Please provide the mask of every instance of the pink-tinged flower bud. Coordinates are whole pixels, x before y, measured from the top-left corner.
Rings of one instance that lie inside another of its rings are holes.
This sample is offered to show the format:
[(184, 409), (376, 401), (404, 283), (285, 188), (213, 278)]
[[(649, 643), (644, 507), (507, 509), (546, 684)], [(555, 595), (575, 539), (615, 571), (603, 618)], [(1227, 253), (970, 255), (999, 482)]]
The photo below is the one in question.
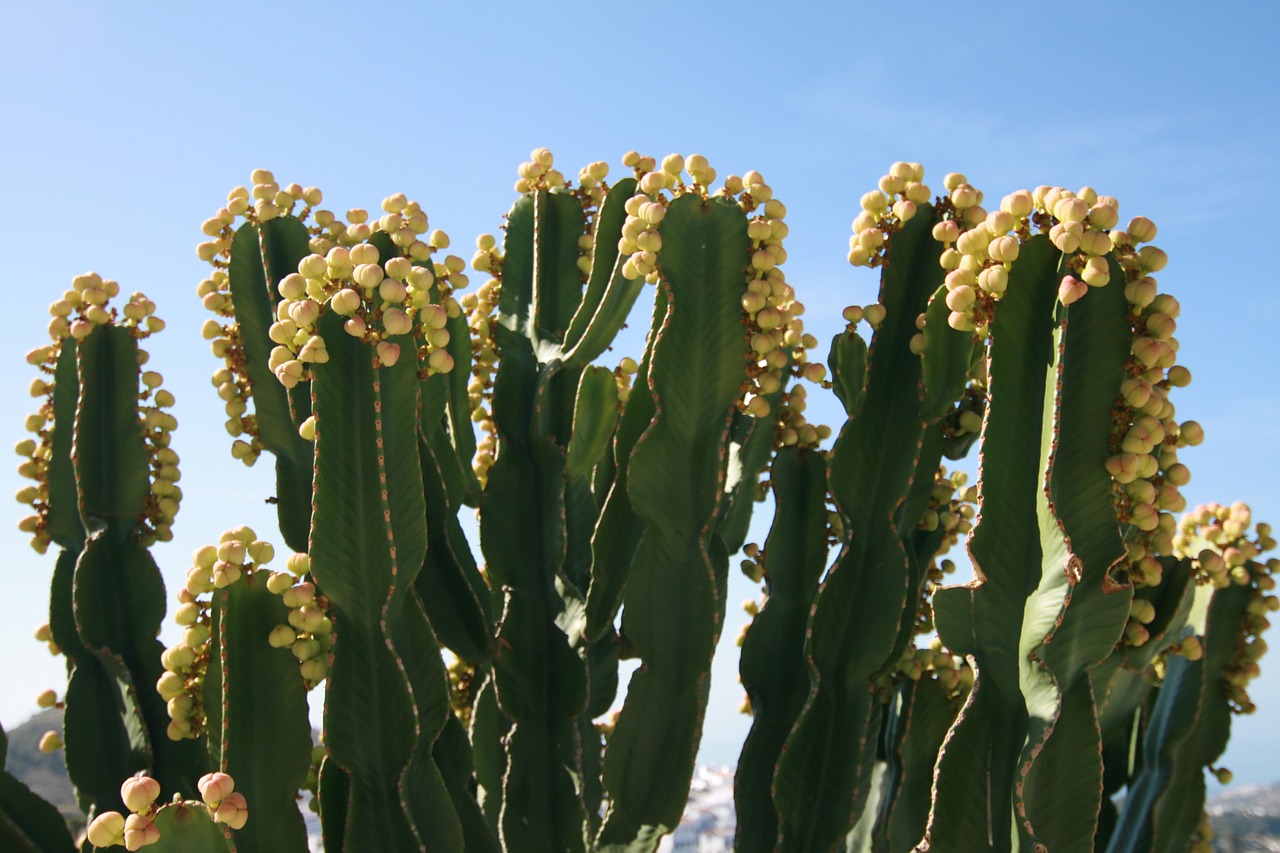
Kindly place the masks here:
[(216, 552), (218, 560), (234, 563), (238, 565), (243, 564), (247, 553), (246, 544), (238, 540), (233, 539), (221, 542), (217, 547)]
[(819, 383), (826, 379), (826, 366), (820, 363), (809, 363), (803, 369), (803, 374), (804, 378), (813, 383)]
[(387, 261), (384, 267), (387, 276), (393, 279), (405, 280), (412, 271), (412, 263), (408, 258), (402, 257), (393, 257)]
[(1150, 624), (1156, 617), (1156, 610), (1154, 605), (1150, 601), (1143, 599), (1134, 599), (1131, 603), (1131, 618), (1142, 624)]
[(1002, 209), (988, 214), (982, 226), (994, 237), (998, 237), (1008, 234), (1017, 224), (1016, 216)]
[(956, 243), (956, 249), (964, 255), (982, 255), (988, 251), (992, 236), (983, 228), (974, 228), (961, 234)]
[(247, 547), (247, 553), (250, 560), (258, 566), (264, 565), (272, 560), (275, 554), (273, 546), (268, 542), (260, 540), (254, 540)]
[(433, 373), (440, 374), (452, 372), (454, 365), (454, 358), (445, 350), (439, 348), (432, 352), (428, 358), (428, 366)]
[(159, 841), (160, 837), (159, 831), (149, 817), (138, 814), (131, 814), (125, 818), (124, 831), (124, 844), (127, 850), (134, 851)]
[(312, 254), (305, 257), (299, 262), (298, 271), (301, 275), (308, 279), (322, 280), (327, 277), (329, 266), (325, 258), (317, 254)]
[(286, 558), (286, 568), (293, 574), (300, 577), (310, 571), (310, 566), (309, 555), (305, 553), (295, 553)]
[(98, 848), (121, 845), (125, 842), (124, 836), (125, 830), (125, 817), (118, 812), (108, 811), (97, 816), (89, 825), (87, 829), (87, 839), (93, 846)]
[(1162, 351), (1159, 341), (1144, 336), (1136, 338), (1131, 345), (1131, 350), (1134, 356), (1146, 367), (1153, 367), (1159, 359)]
[(1118, 222), (1118, 209), (1113, 205), (1100, 202), (1089, 209), (1088, 220), (1096, 229), (1109, 230), (1115, 227)]
[(1198, 445), (1203, 441), (1204, 435), (1203, 429), (1199, 423), (1195, 421), (1185, 421), (1178, 427), (1179, 445), (1194, 446)]
[(1098, 287), (1106, 285), (1110, 280), (1110, 271), (1106, 259), (1101, 257), (1091, 257), (1086, 262), (1081, 277), (1089, 286)]
[(279, 649), (288, 648), (292, 647), (297, 640), (297, 633), (293, 627), (286, 625), (278, 625), (268, 634), (268, 642), (271, 647)]
[(1089, 213), (1089, 205), (1081, 198), (1060, 198), (1055, 204), (1052, 211), (1055, 218), (1063, 222), (1083, 222)]
[(932, 235), (935, 240), (945, 245), (949, 245), (955, 242), (959, 239), (960, 233), (959, 225), (953, 220), (945, 220), (935, 224), (932, 230)]
[(400, 355), (400, 345), (383, 342), (378, 344), (376, 349), (378, 359), (381, 365), (387, 367), (391, 367), (397, 362)]
[(1135, 217), (1130, 222), (1126, 230), (1133, 244), (1149, 242), (1155, 238), (1157, 231), (1155, 223), (1144, 217)]
[(315, 589), (314, 585), (308, 582), (303, 582), (286, 590), (282, 595), (282, 600), (286, 607), (293, 608), (298, 608), (313, 601), (315, 597)]
[(1070, 305), (1084, 296), (1088, 291), (1089, 285), (1085, 282), (1077, 279), (1073, 276), (1067, 275), (1061, 281), (1058, 294), (1060, 302), (1065, 306)]
[(398, 308), (389, 308), (383, 314), (383, 326), (388, 336), (397, 336), (409, 333), (412, 329), (412, 320), (404, 311)]
[(1135, 621), (1131, 621), (1126, 625), (1125, 632), (1126, 639), (1130, 645), (1137, 647), (1144, 645), (1150, 640), (1150, 632), (1140, 623)]
[(199, 779), (197, 785), (203, 800), (207, 805), (215, 807), (229, 796), (234, 790), (234, 781), (230, 775), (222, 772), (207, 773)]
[(290, 360), (284, 362), (275, 368), (274, 372), (277, 378), (286, 389), (290, 389), (296, 386), (301, 379), (304, 371), (304, 366), (300, 361), (294, 360)]
[(242, 577), (242, 571), (239, 565), (223, 561), (219, 561), (215, 566), (212, 573), (212, 579), (214, 587), (218, 589), (224, 589), (230, 586)]
[(1085, 231), (1080, 237), (1080, 250), (1089, 255), (1103, 256), (1112, 250), (1112, 244), (1109, 235), (1100, 231)]
[(1005, 196), (1001, 202), (1001, 210), (1010, 214), (1020, 219), (1028, 216), (1034, 208), (1035, 201), (1031, 193), (1024, 189)]
[(139, 775), (125, 780), (120, 789), (121, 797), (126, 807), (132, 812), (145, 812), (156, 800), (159, 796), (161, 791), (158, 781), (147, 776)]
[(243, 795), (238, 793), (231, 793), (217, 806), (213, 816), (215, 822), (225, 824), (235, 831), (241, 829), (245, 826), (248, 817), (247, 804)]
[(1060, 224), (1054, 226), (1050, 231), (1050, 239), (1057, 248), (1065, 254), (1071, 254), (1078, 250), (1080, 246), (1080, 236), (1073, 232), (1064, 228)]
[(55, 752), (63, 748), (63, 740), (58, 732), (50, 730), (44, 733), (41, 738), (38, 745), (39, 750), (43, 753), (48, 754)]
[(160, 693), (160, 698), (166, 702), (187, 692), (187, 685), (183, 683), (182, 677), (175, 672), (164, 672), (156, 682), (156, 693)]
[(341, 316), (352, 316), (360, 308), (362, 301), (360, 294), (351, 288), (344, 288), (336, 293), (331, 297), (330, 304), (333, 310)]
[(193, 624), (198, 620), (200, 613), (200, 607), (193, 601), (189, 601), (182, 604), (175, 610), (174, 618), (175, 623), (183, 627)]
[(1161, 270), (1166, 266), (1168, 258), (1166, 253), (1162, 250), (1154, 246), (1144, 246), (1137, 255), (1140, 266), (1147, 272), (1157, 272)]
[(877, 214), (885, 210), (889, 207), (889, 197), (879, 190), (867, 192), (860, 198), (860, 205), (863, 210), (873, 214)]
[(281, 280), (277, 289), (282, 297), (289, 300), (300, 300), (306, 296), (306, 281), (304, 277), (297, 273), (290, 273)]
[(1159, 519), (1158, 512), (1154, 506), (1146, 503), (1138, 503), (1131, 509), (1131, 523), (1140, 530), (1149, 532), (1157, 528)]
[(917, 203), (908, 199), (895, 201), (892, 208), (894, 216), (904, 223), (911, 220), (915, 215), (917, 211)]
[(907, 199), (917, 205), (928, 203), (932, 195), (930, 188), (925, 184), (918, 182), (907, 183), (904, 193)]
[(1140, 464), (1137, 456), (1133, 454), (1121, 454), (1108, 458), (1105, 464), (1106, 469), (1116, 481), (1122, 484), (1132, 483), (1137, 477), (1138, 469)]
[(328, 675), (328, 664), (327, 657), (323, 655), (318, 655), (301, 662), (299, 668), (299, 673), (305, 681), (316, 685)]
[(1129, 283), (1125, 287), (1125, 296), (1130, 303), (1139, 308), (1144, 308), (1152, 304), (1157, 297), (1156, 289), (1158, 284), (1155, 279), (1148, 276)]
[(276, 595), (282, 595), (291, 588), (294, 582), (294, 577), (290, 574), (286, 572), (272, 572), (269, 576), (266, 584), (269, 591)]
[(1018, 240), (1012, 236), (1003, 236), (991, 241), (987, 248), (988, 253), (992, 260), (1006, 263), (1015, 261), (1019, 255), (1020, 247)]
[(962, 313), (967, 311), (973, 304), (976, 298), (976, 294), (973, 288), (966, 285), (962, 285), (948, 292), (945, 299), (947, 307), (953, 311)]

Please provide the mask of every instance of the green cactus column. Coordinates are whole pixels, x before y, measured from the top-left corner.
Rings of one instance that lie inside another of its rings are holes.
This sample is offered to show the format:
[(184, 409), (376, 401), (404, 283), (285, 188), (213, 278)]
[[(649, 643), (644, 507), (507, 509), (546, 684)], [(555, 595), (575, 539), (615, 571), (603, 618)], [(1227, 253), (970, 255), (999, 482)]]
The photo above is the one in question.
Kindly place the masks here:
[(19, 446), (30, 459), (19, 469), (38, 484), (19, 495), (36, 509), (19, 527), (34, 535), (33, 544), (41, 552), (53, 541), (64, 548), (53, 575), (48, 638), (68, 656), (69, 675), (64, 722), (68, 769), (82, 806), (91, 815), (119, 804), (119, 779), (138, 771), (150, 771), (176, 791), (192, 791), (201, 758), (193, 745), (170, 742), (164, 704), (152, 687), (160, 676), (161, 645), (155, 639), (164, 610), (164, 587), (158, 570), (146, 547), (158, 539), (168, 539), (179, 499), (177, 456), (168, 445), (177, 420), (165, 410), (174, 402), (159, 373), (141, 368), (148, 360), (138, 341), (164, 327), (151, 302), (135, 292), (123, 306), (111, 306), (120, 285), (92, 273), (75, 278), (72, 289), (52, 305), (51, 345), (32, 351), (27, 360), (49, 374), (32, 386), (47, 402), (27, 421), (38, 437)]
[(831, 493), (844, 525), (842, 548), (819, 591), (804, 646), (812, 690), (778, 760), (774, 797), (780, 820), (781, 842), (785, 849), (826, 850), (849, 832), (865, 802), (884, 702), (870, 687), (898, 658), (909, 634), (902, 621), (914, 622), (915, 592), (910, 558), (901, 538), (919, 519), (898, 517), (898, 508), (917, 474), (925, 424), (922, 414), (921, 359), (912, 348), (917, 319), (942, 281), (937, 259), (941, 249), (931, 240), (932, 210), (922, 206), (889, 238), (879, 304), (867, 309), (877, 330), (866, 359), (866, 380), (853, 371), (862, 370), (861, 347), (833, 344), (833, 369), (851, 415), (832, 450), (828, 476)]
[(732, 201), (687, 194), (672, 201), (662, 225), (663, 242), (659, 260), (668, 312), (654, 340), (646, 379), (655, 403), (655, 419), (631, 452), (627, 489), (633, 509), (645, 524), (624, 596), (626, 636), (644, 663), (628, 687), (628, 697), (606, 752), (604, 777), (611, 803), (598, 842), (603, 847), (629, 845), (645, 850), (676, 825), (683, 810), (709, 688), (708, 670), (722, 623), (728, 554), (713, 530), (724, 484), (723, 457), (734, 402), (745, 378), (741, 299), (742, 271), (748, 248), (745, 217)]

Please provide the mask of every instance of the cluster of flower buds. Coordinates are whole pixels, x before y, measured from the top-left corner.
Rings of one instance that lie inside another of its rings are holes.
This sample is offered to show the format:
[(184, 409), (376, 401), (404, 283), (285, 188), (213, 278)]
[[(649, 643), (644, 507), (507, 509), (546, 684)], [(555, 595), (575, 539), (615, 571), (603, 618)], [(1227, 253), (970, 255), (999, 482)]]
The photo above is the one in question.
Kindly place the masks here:
[[(43, 374), (31, 383), (30, 394), (41, 401), (39, 409), (25, 419), (25, 426), (35, 437), (18, 442), (14, 449), (23, 460), (17, 471), (34, 483), (19, 490), (16, 500), (30, 506), (33, 512), (19, 521), (19, 529), (32, 535), (31, 545), (38, 553), (45, 553), (51, 541), (47, 529), (49, 512), (48, 471), (53, 452), (55, 375), (57, 364), (67, 340), (82, 341), (99, 325), (125, 327), (139, 341), (164, 328), (164, 322), (154, 315), (155, 304), (138, 292), (131, 295), (128, 302), (118, 309), (108, 301), (120, 293), (119, 285), (92, 272), (75, 277), (72, 288), (50, 306), (52, 318), (48, 329), (53, 343), (30, 351), (25, 359)], [(168, 410), (175, 404), (172, 393), (160, 387), (164, 378), (155, 371), (141, 371), (138, 398), (138, 419), (147, 453), (151, 486), (139, 536), (144, 545), (172, 539), (171, 526), (177, 513), (182, 494), (179, 486), (178, 455), (169, 446), (177, 420)], [(144, 350), (138, 349), (139, 366), (145, 365), (150, 355)]]
[[(234, 439), (232, 454), (251, 466), (263, 450), (255, 415), (249, 412), (252, 390), (232, 303), (227, 272), (235, 226), (240, 219), (255, 225), (284, 216), (294, 216), (308, 228), (311, 254), (300, 262), (298, 271), (266, 271), (279, 282), (280, 297), (270, 338), (278, 345), (271, 354), (270, 367), (287, 389), (306, 379), (311, 366), (328, 360), (324, 339), (316, 333), (316, 320), (329, 308), (346, 317), (345, 331), (375, 347), (380, 364), (395, 364), (410, 333), (423, 375), (452, 370), (445, 322), (461, 310), (451, 293), (467, 284), (464, 261), (452, 255), (433, 265), (433, 253), (450, 245), (446, 233), (432, 230), (420, 204), (396, 193), (382, 201), (383, 216), (372, 222), (366, 209), (349, 209), (346, 223), (327, 210), (312, 210), (323, 199), (320, 190), (294, 184), (282, 189), (268, 170), (255, 170), (252, 191), (239, 186), (229, 194), (227, 205), (203, 225), (205, 234), (214, 240), (199, 244), (198, 255), (212, 264), (213, 274), (196, 288), (206, 307), (220, 317), (206, 322), (203, 332), (215, 355), (226, 363), (212, 378), (228, 414), (227, 429)], [(402, 254), (381, 263), (378, 250), (367, 242), (375, 233), (386, 234)], [(305, 438), (313, 438), (314, 422), (299, 427)], [(305, 206), (295, 213), (299, 201)]]
[(864, 194), (860, 201), (861, 211), (853, 221), (848, 260), (854, 266), (878, 267), (883, 264), (890, 237), (915, 215), (918, 205), (928, 203), (931, 197), (931, 189), (923, 183), (925, 168), (919, 163), (894, 162), (886, 175), (880, 178), (877, 189)]
[[(329, 359), (324, 339), (318, 334), (317, 325), (322, 313), (328, 309), (348, 318), (343, 325), (346, 333), (375, 347), (379, 364), (390, 367), (400, 359), (402, 344), (414, 345), (423, 376), (452, 371), (453, 359), (446, 348), (450, 340), (446, 322), (463, 310), (451, 294), (455, 283), (466, 283), (461, 259), (449, 255), (438, 274), (431, 265), (415, 264), (409, 257), (395, 256), (381, 264), (377, 247), (370, 243), (359, 243), (350, 248), (335, 246), (324, 256), (315, 253), (302, 259), (297, 271), (280, 280), (276, 322), (270, 327), (270, 337), (277, 345), (270, 355), (269, 366), (287, 389), (304, 380), (311, 365), (326, 363)], [(448, 247), (448, 237), (435, 231), (425, 261), (435, 249)], [(403, 196), (385, 199), (384, 208), (394, 210), (403, 206)], [(433, 285), (441, 292), (439, 300), (432, 302)]]
[(1135, 251), (1132, 244), (1153, 239), (1156, 227), (1142, 216), (1131, 220), (1128, 232), (1114, 229), (1119, 220), (1119, 203), (1114, 197), (1100, 196), (1089, 186), (1074, 192), (1061, 187), (1040, 186), (1030, 191), (1022, 189), (1003, 197), (999, 210), (988, 213), (981, 205), (983, 196), (960, 173), (947, 174), (945, 184), (950, 194), (942, 204), (940, 220), (933, 229), (933, 237), (946, 246), (940, 261), (947, 274), (949, 325), (960, 330), (975, 330), (984, 338), (997, 302), (1007, 289), (1009, 274), (1023, 244), (1035, 233), (1046, 233), (1055, 246), (1068, 257), (1069, 270), (1060, 283), (1059, 300), (1066, 306), (1081, 298), (1091, 287), (1104, 286), (1112, 279), (1107, 255), (1112, 252), (1125, 270), (1131, 302), (1136, 291), (1150, 292), (1147, 302), (1154, 296), (1154, 281), (1148, 275), (1164, 266), (1165, 254), (1152, 245)]
[(310, 572), (309, 556), (302, 553), (295, 553), (286, 560), (287, 572), (274, 572), (267, 581), (267, 589), (280, 596), (285, 606), (289, 608), (288, 623), (276, 626), (269, 634), (268, 641), (273, 648), (288, 648), (300, 664), (300, 674), (307, 689), (313, 689), (327, 677), (332, 636), (332, 623), (328, 615), (327, 600), (317, 594), (313, 583), (302, 578)]
[[(153, 778), (139, 774), (126, 780), (121, 787), (121, 798), (130, 813), (127, 817), (115, 811), (104, 812), (96, 817), (87, 827), (87, 841), (96, 848), (124, 845), (129, 852), (156, 843), (161, 837), (154, 820), (161, 807), (156, 803), (161, 793), (159, 783)], [(204, 803), (184, 802), (177, 796), (167, 808), (206, 807), (212, 820), (235, 830), (243, 828), (248, 820), (247, 802), (243, 795), (234, 791), (234, 779), (223, 771), (204, 775), (197, 784)]]
[(568, 184), (564, 175), (553, 167), (554, 154), (546, 147), (532, 150), (529, 161), (521, 163), (518, 168), (519, 178), (513, 187), (519, 195), (539, 190), (553, 190), (566, 188)]
[(897, 664), (895, 677), (917, 681), (926, 678), (933, 678), (941, 685), (948, 696), (953, 699), (965, 696), (972, 690), (974, 682), (974, 671), (962, 657), (952, 655), (943, 647), (940, 640), (935, 637), (928, 648), (909, 647)]
[(310, 793), (311, 797), (308, 802), (308, 809), (314, 813), (318, 814), (320, 809), (320, 803), (318, 791), (320, 767), (328, 753), (327, 747), (321, 743), (313, 747), (310, 756), (308, 771), (300, 790), (304, 790)]
[(120, 789), (121, 799), (130, 813), (127, 817), (113, 811), (104, 812), (96, 817), (88, 826), (87, 837), (90, 844), (97, 848), (122, 845), (132, 852), (160, 840), (160, 834), (153, 820), (159, 808), (156, 803), (161, 791), (159, 783), (154, 779), (140, 773), (125, 780)]
[(170, 721), (166, 734), (173, 740), (198, 737), (203, 731), (205, 720), (203, 701), (204, 679), (211, 653), (211, 596), (214, 591), (224, 589), (274, 559), (274, 547), (268, 542), (258, 539), (254, 531), (247, 526), (223, 532), (217, 545), (207, 545), (197, 549), (192, 558), (193, 565), (188, 569), (184, 588), (177, 593), (179, 604), (174, 613), (174, 621), (184, 629), (181, 639), (162, 653), (161, 661), (165, 671), (156, 684), (157, 691), (166, 702)]
[[(606, 161), (596, 161), (579, 170), (578, 182), (581, 191), (593, 207), (597, 209), (602, 204), (607, 193), (607, 185), (605, 181), (609, 172), (609, 167)], [(589, 253), (594, 245), (583, 248)], [(591, 255), (587, 254), (588, 261)]]
[(947, 273), (944, 282), (947, 288), (948, 326), (963, 331), (977, 331), (983, 337), (994, 312), (995, 304), (1006, 292), (1010, 268), (1019, 255), (1022, 242), (1030, 236), (1029, 219), (1033, 206), (1030, 193), (1024, 190), (1007, 195), (1002, 201), (1000, 210), (988, 213), (982, 206), (983, 193), (968, 183), (967, 177), (959, 173), (949, 173), (943, 180), (949, 194), (940, 206), (940, 216), (932, 231), (934, 239), (945, 246), (939, 262)]
[(927, 634), (934, 630), (931, 602), (935, 591), (942, 586), (946, 577), (956, 571), (955, 563), (949, 559), (936, 559), (940, 555), (947, 553), (972, 530), (978, 496), (977, 486), (968, 486), (968, 475), (958, 470), (948, 475), (945, 466), (940, 466), (930, 498), (929, 504), (916, 528), (925, 532), (942, 532), (933, 556), (926, 568), (920, 598), (916, 606), (915, 634)]
[(614, 370), (614, 376), (616, 384), (619, 404), (625, 404), (631, 395), (633, 380), (639, 370), (639, 364), (630, 356), (622, 358), (619, 364)]
[[(832, 435), (832, 428), (824, 424), (810, 424), (803, 414), (807, 407), (807, 392), (805, 386), (796, 384), (789, 387), (783, 394), (777, 418), (779, 427), (776, 433), (776, 442), (782, 446), (796, 446), (804, 448), (814, 448)], [(823, 369), (823, 365), (815, 363), (807, 367)], [(818, 375), (817, 371), (812, 371), (813, 375)]]
[(476, 241), (477, 250), (472, 261), (472, 269), (492, 276), (477, 288), (476, 292), (465, 294), (460, 302), (467, 315), (472, 347), (471, 377), (468, 384), (469, 406), (472, 420), (477, 424), (482, 433), (473, 462), (473, 467), (481, 485), (487, 483), (487, 475), (494, 462), (497, 445), (496, 427), (490, 413), (498, 355), (495, 329), (501, 286), (503, 255), (498, 249), (493, 234), (482, 234)]
[[(1233, 585), (1249, 587), (1249, 600), (1232, 656), (1225, 669), (1225, 690), (1237, 713), (1253, 713), (1255, 707), (1247, 691), (1249, 684), (1260, 675), (1259, 662), (1268, 649), (1261, 635), (1270, 625), (1269, 614), (1280, 611), (1280, 599), (1274, 593), (1280, 560), (1272, 557), (1264, 562), (1257, 558), (1277, 547), (1270, 525), (1261, 522), (1251, 529), (1252, 515), (1248, 505), (1238, 502), (1228, 506), (1217, 504), (1199, 505), (1181, 518), (1174, 543), (1177, 553), (1192, 559), (1196, 580), (1220, 589)], [(1188, 641), (1184, 639), (1177, 650), (1189, 657), (1198, 657), (1198, 643), (1188, 652)]]
[(209, 808), (214, 822), (227, 825), (230, 829), (237, 830), (243, 828), (248, 818), (247, 803), (243, 794), (234, 791), (234, 781), (230, 775), (224, 772), (215, 772), (203, 775), (197, 784), (203, 801)]
[[(460, 303), (467, 313), (472, 342), (472, 373), (468, 388), (471, 417), (482, 433), (473, 462), (473, 467), (481, 484), (485, 484), (497, 449), (496, 427), (491, 416), (493, 381), (498, 359), (495, 333), (504, 257), (491, 233), (478, 237), (471, 265), (474, 270), (492, 276), (473, 293), (466, 294)], [(554, 167), (554, 154), (546, 147), (531, 151), (530, 160), (521, 164), (515, 190), (521, 194), (540, 191), (572, 195), (583, 206), (584, 230), (578, 239), (579, 252), (576, 264), (584, 282), (590, 272), (594, 257), (596, 216), (609, 188), (607, 181), (609, 166), (601, 160), (580, 169), (578, 176), (579, 184), (576, 188)]]
[[(778, 418), (766, 398), (784, 386), (786, 373), (820, 384), (826, 380), (825, 365), (807, 362), (807, 350), (819, 345), (815, 337), (804, 332), (804, 305), (798, 301), (781, 268), (788, 258), (783, 242), (788, 235), (785, 204), (773, 197), (773, 190), (757, 171), (748, 171), (743, 176), (728, 175), (718, 194), (734, 200), (748, 216), (749, 247), (742, 304), (745, 333), (748, 341), (747, 380), (739, 406), (745, 414), (758, 418)], [(626, 204), (627, 215), (618, 249), (625, 258), (623, 275), (632, 280), (642, 277), (654, 285), (662, 279), (657, 256), (662, 247), (661, 226), (671, 201), (688, 193), (707, 198), (717, 173), (703, 156), (670, 154), (658, 165), (654, 159), (632, 151), (625, 155), (622, 164), (635, 170), (639, 190)], [(780, 423), (780, 435), (785, 443), (816, 444), (816, 440), (801, 442), (801, 434), (807, 425), (801, 417), (796, 423)], [(793, 414), (803, 410), (802, 396), (792, 401)], [(685, 173), (692, 179), (688, 184), (682, 178)]]
[(756, 543), (746, 543), (741, 550), (745, 557), (740, 564), (740, 568), (743, 574), (753, 582), (760, 583), (764, 578), (766, 574), (763, 549)]
[[(1161, 584), (1163, 568), (1156, 556), (1172, 554), (1177, 523), (1173, 514), (1185, 510), (1186, 502), (1179, 489), (1190, 481), (1190, 470), (1178, 460), (1179, 448), (1198, 445), (1203, 439), (1203, 428), (1195, 421), (1176, 422), (1176, 409), (1169, 397), (1172, 388), (1189, 385), (1191, 372), (1176, 363), (1177, 341), (1171, 337), (1180, 305), (1171, 295), (1156, 295), (1143, 306), (1131, 302), (1132, 346), (1115, 411), (1111, 443), (1113, 454), (1105, 463), (1113, 482), (1113, 499), (1118, 518), (1131, 526), (1127, 534), (1129, 579), (1139, 588)], [(1145, 632), (1134, 627), (1129, 638), (1142, 638)], [(1155, 342), (1150, 336), (1158, 328), (1161, 339)]]

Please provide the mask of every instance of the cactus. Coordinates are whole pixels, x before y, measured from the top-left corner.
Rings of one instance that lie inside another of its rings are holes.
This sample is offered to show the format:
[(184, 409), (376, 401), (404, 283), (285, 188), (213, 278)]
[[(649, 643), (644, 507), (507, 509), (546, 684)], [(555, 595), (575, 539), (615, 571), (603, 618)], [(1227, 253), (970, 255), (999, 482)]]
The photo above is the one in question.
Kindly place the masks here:
[(86, 814), (118, 807), (119, 779), (139, 771), (152, 772), (173, 790), (191, 794), (202, 756), (194, 746), (168, 740), (165, 704), (153, 687), (162, 672), (157, 634), (165, 609), (160, 572), (145, 546), (168, 537), (180, 498), (176, 453), (168, 446), (177, 421), (166, 410), (174, 402), (159, 373), (143, 369), (148, 357), (138, 343), (164, 326), (150, 301), (135, 292), (122, 307), (110, 305), (120, 286), (93, 273), (77, 277), (72, 288), (51, 306), (51, 344), (31, 352), (27, 359), (44, 373), (31, 390), (45, 401), (27, 425), (37, 435), (18, 447), (29, 460), (21, 467), (37, 484), (22, 495), (36, 511), (19, 525), (33, 535), (33, 546), (41, 551), (56, 543), (61, 549), (53, 579), (46, 639), (67, 657), (69, 681), (65, 696), (64, 734), (68, 770)]
[[(651, 851), (681, 820), (710, 691), (710, 661), (724, 623), (729, 559), (764, 587), (762, 603), (748, 602), (740, 672), (753, 722), (735, 778), (739, 850), (1203, 850), (1204, 773), (1223, 751), (1231, 711), (1249, 712), (1278, 562), (1257, 559), (1276, 543), (1243, 505), (1197, 507), (1178, 524), (1188, 472), (1176, 452), (1202, 438), (1198, 424), (1176, 422), (1168, 393), (1191, 377), (1176, 361), (1177, 300), (1156, 291), (1155, 225), (1140, 216), (1119, 230), (1118, 202), (1088, 189), (1015, 191), (990, 213), (963, 174), (949, 174), (935, 198), (919, 164), (895, 163), (854, 219), (849, 262), (882, 270), (878, 302), (846, 308), (826, 365), (808, 360), (816, 345), (785, 273), (786, 208), (756, 171), (718, 178), (704, 157), (625, 155), (619, 181), (598, 161), (568, 181), (545, 148), (523, 163), (502, 239), (482, 234), (470, 266), (490, 277), (470, 292), (466, 266), (417, 202), (393, 194), (378, 217), (318, 209), (323, 194), (257, 171), (205, 225), (198, 253), (214, 270), (199, 286), (235, 459), (273, 455), (285, 571), (270, 571), (275, 548), (242, 527), (195, 553), (174, 613), (184, 638), (166, 650), (154, 642), (164, 596), (145, 546), (168, 536), (180, 493), (159, 375), (142, 371), (137, 341), (161, 327), (143, 296), (110, 310), (115, 283), (84, 275), (53, 308), (53, 346), (34, 351), (37, 439), (20, 444), (35, 548), (60, 545), (46, 640), (69, 656), (65, 742), (74, 783), (91, 816), (89, 844), (200, 850), (303, 850), (298, 796), (309, 790), (330, 850)], [(0, 786), (0, 828), (33, 849), (65, 849), (60, 832), (12, 786)], [(653, 296), (643, 353), (601, 363), (650, 285)], [(833, 391), (845, 410), (839, 434), (806, 418), (810, 384)], [(771, 490), (774, 515), (764, 547), (745, 541), (756, 502)], [(306, 690), (326, 681), (323, 744), (310, 743)], [(972, 584), (946, 586), (962, 536), (976, 567)], [(622, 657), (641, 661), (612, 719)], [(979, 446), (977, 484), (946, 467)], [(457, 513), (477, 509), (480, 567)]]

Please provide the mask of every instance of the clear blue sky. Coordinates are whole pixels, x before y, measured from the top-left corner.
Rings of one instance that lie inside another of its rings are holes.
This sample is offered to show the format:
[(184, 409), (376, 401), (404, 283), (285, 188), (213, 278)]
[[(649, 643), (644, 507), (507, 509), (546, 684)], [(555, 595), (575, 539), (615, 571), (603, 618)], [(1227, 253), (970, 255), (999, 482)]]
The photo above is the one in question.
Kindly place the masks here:
[[(991, 198), (1036, 184), (1090, 185), (1121, 200), (1121, 215), (1154, 218), (1170, 260), (1160, 285), (1184, 304), (1178, 334), (1194, 383), (1175, 398), (1180, 417), (1201, 420), (1208, 440), (1183, 456), (1194, 472), (1189, 500), (1249, 501), (1259, 519), (1280, 523), (1280, 416), (1273, 326), (1280, 313), (1273, 203), (1280, 189), (1279, 4), (1260, 2), (896, 3), (281, 3), (153, 4), (44, 0), (0, 6), (6, 48), (0, 55), (0, 187), (0, 286), (9, 296), (10, 332), (0, 339), (0, 431), (18, 441), (29, 405), (23, 352), (43, 342), (46, 306), (77, 274), (92, 268), (154, 298), (171, 330), (153, 339), (153, 364), (176, 395), (185, 497), (173, 544), (154, 550), (173, 590), (194, 547), (241, 523), (272, 530), (262, 499), (273, 492), (268, 463), (249, 472), (230, 460), (220, 404), (207, 381), (216, 364), (197, 332), (205, 316), (193, 292), (204, 268), (195, 256), (200, 224), (255, 167), (270, 168), (281, 181), (321, 186), (332, 208), (370, 207), (397, 190), (419, 201), (465, 256), (476, 234), (495, 230), (511, 201), (516, 165), (536, 146), (550, 146), (567, 174), (598, 158), (617, 165), (623, 151), (703, 153), (723, 175), (757, 168), (789, 208), (788, 275), (808, 306), (807, 325), (825, 339), (841, 326), (839, 308), (874, 299), (875, 278), (843, 260), (858, 199), (895, 159), (921, 161), (936, 188), (947, 171), (962, 171)], [(62, 666), (29, 637), (43, 617), (53, 557), (37, 558), (13, 526), (22, 510), (12, 503), (12, 521), (1, 523), (0, 720), (9, 727), (28, 717), (41, 688), (63, 685)], [(1254, 690), (1260, 713), (1238, 720), (1227, 760), (1241, 782), (1275, 781), (1280, 753), (1280, 676), (1269, 659)], [(754, 592), (734, 575), (724, 654), (717, 659), (702, 761), (732, 763), (749, 723), (736, 714), (736, 603)], [(14, 456), (0, 476), (10, 493), (20, 487)]]

